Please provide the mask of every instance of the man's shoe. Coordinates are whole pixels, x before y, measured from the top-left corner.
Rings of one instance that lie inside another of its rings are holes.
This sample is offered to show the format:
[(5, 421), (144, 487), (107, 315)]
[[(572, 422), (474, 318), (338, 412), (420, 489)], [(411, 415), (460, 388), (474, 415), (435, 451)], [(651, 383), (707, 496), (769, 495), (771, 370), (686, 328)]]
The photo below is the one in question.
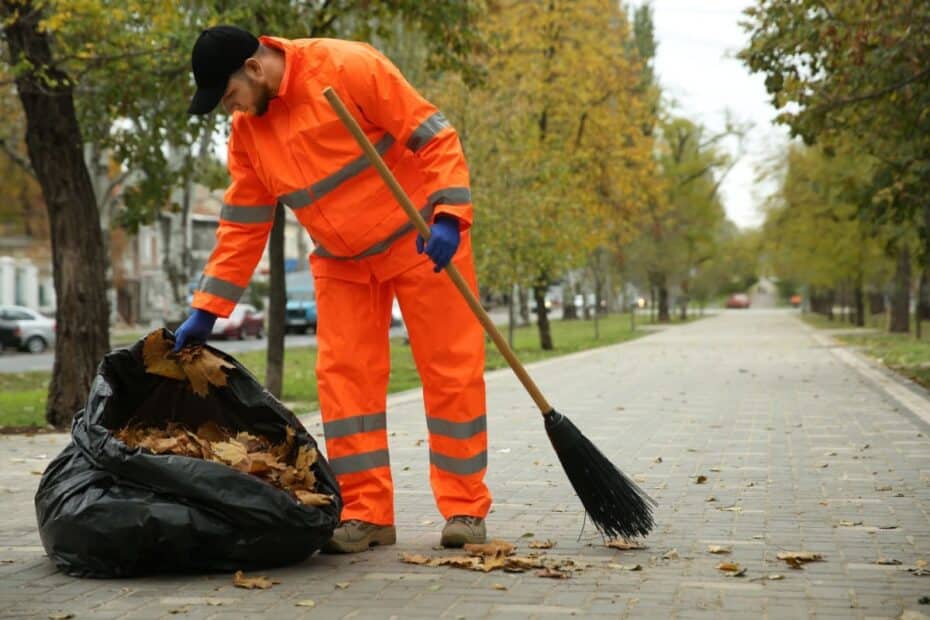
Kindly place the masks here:
[(480, 544), (486, 542), (486, 532), (485, 519), (478, 517), (458, 515), (448, 519), (442, 531), (441, 540), (441, 546), (449, 548), (457, 548), (462, 547), (466, 544)]
[(324, 553), (336, 554), (343, 553), (355, 553), (365, 551), (375, 545), (393, 545), (396, 541), (396, 531), (394, 525), (378, 525), (355, 519), (341, 522), (334, 531), (333, 537), (320, 549)]

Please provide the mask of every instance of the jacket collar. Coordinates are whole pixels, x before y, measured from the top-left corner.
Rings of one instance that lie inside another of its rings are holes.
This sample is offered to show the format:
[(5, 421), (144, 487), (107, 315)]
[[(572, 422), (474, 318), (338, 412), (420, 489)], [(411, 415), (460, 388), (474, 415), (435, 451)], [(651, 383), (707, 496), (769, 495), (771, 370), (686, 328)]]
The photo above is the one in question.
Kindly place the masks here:
[(295, 59), (292, 53), (292, 43), (287, 39), (276, 37), (264, 36), (260, 36), (259, 40), (262, 45), (279, 50), (284, 54), (285, 68), (276, 95), (278, 97), (284, 97), (286, 93), (291, 80), (291, 75), (295, 72), (294, 61)]

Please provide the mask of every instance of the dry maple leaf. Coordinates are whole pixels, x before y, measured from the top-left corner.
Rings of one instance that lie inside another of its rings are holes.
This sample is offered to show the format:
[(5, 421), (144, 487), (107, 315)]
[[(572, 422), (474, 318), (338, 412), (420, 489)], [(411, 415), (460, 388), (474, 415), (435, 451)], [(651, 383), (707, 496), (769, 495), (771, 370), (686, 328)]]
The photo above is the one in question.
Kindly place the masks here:
[(784, 561), (793, 569), (801, 570), (803, 568), (803, 564), (810, 562), (822, 561), (823, 558), (821, 554), (812, 552), (802, 551), (796, 552), (781, 552), (777, 554), (776, 558)]
[(211, 442), (211, 448), (215, 456), (224, 463), (230, 465), (234, 466), (248, 459), (248, 453), (244, 445), (232, 439), (231, 440), (219, 442)]
[(408, 563), (419, 565), (429, 564), (431, 561), (430, 557), (417, 554), (403, 553), (401, 558), (403, 562)]
[(545, 578), (562, 579), (569, 579), (573, 575), (569, 572), (547, 567), (542, 570), (537, 572), (537, 576)]
[(203, 440), (213, 442), (224, 441), (230, 438), (230, 433), (225, 431), (217, 425), (217, 423), (211, 420), (202, 424), (196, 429), (195, 434)]
[(620, 540), (611, 540), (606, 542), (605, 546), (611, 548), (622, 550), (634, 550), (645, 549), (648, 547), (644, 544), (636, 541)]
[(299, 501), (304, 505), (321, 506), (330, 505), (333, 499), (331, 495), (317, 493), (301, 490), (296, 490), (295, 493)]
[(263, 576), (253, 577), (246, 577), (241, 570), (235, 573), (233, 581), (234, 586), (246, 589), (270, 589), (274, 583), (276, 583)]
[(514, 552), (514, 545), (506, 541), (494, 539), (486, 543), (480, 544), (465, 544), (464, 549), (469, 555), (491, 557), (502, 557), (510, 555)]
[(726, 562), (718, 564), (717, 569), (726, 572), (737, 572), (741, 570), (741, 566), (737, 563), (731, 562)]
[(294, 467), (299, 471), (309, 471), (312, 464), (316, 463), (317, 457), (317, 452), (315, 448), (304, 445), (300, 445)]
[(506, 563), (503, 568), (507, 572), (524, 572), (527, 570), (535, 568), (543, 568), (544, 564), (540, 559), (520, 556), (510, 556), (506, 558)]
[(457, 556), (452, 556), (432, 559), (429, 565), (439, 566), (448, 565), (459, 568), (472, 569), (474, 570), (480, 564), (481, 559), (477, 557)]
[(555, 546), (557, 544), (553, 541), (548, 539), (544, 541), (532, 541), (528, 544), (530, 548), (539, 549), (549, 549)]
[(177, 380), (184, 380), (186, 376), (176, 360), (170, 357), (174, 345), (164, 338), (163, 331), (159, 329), (150, 333), (143, 342), (143, 361), (146, 372), (156, 375)]
[(179, 363), (191, 385), (192, 390), (199, 396), (206, 397), (209, 391), (209, 385), (220, 387), (227, 385), (227, 377), (223, 369), (236, 367), (233, 364), (208, 350), (202, 349), (195, 355), (190, 355), (188, 359), (180, 359)]

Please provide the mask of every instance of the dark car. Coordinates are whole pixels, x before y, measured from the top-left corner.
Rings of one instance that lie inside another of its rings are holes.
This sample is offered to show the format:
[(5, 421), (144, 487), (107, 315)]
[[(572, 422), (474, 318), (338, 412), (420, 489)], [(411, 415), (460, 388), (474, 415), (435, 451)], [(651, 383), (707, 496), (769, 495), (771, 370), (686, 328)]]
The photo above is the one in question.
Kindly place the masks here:
[(50, 347), (54, 346), (56, 334), (56, 321), (26, 307), (16, 306), (0, 306), (0, 345), (5, 348), (14, 348), (34, 353), (41, 353)]
[(253, 306), (246, 304), (238, 304), (228, 318), (218, 318), (215, 323), (210, 337), (215, 337), (243, 339), (247, 336), (253, 336), (260, 339), (264, 334), (264, 315)]

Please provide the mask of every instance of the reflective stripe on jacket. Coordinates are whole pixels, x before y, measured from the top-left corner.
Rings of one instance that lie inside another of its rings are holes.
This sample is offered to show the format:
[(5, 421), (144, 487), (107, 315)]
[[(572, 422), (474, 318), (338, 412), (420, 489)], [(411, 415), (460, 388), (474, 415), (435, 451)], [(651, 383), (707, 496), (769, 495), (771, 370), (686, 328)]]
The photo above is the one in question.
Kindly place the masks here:
[(291, 208), (314, 242), (314, 275), (366, 282), (372, 274), (353, 266), (366, 260), (379, 277), (391, 277), (423, 259), (412, 252), (389, 252), (393, 243), (411, 231), (406, 215), (323, 96), (322, 89), (331, 85), (348, 107), (408, 194), (427, 219), (444, 212), (459, 218), (463, 231), (471, 225), (472, 211), (468, 171), (457, 134), (445, 117), (408, 84), (395, 66), (370, 45), (331, 39), (287, 39), (260, 37), (261, 44), (281, 50), (285, 56), (285, 70), (278, 92), (263, 117), (235, 113), (228, 150), (228, 167), (233, 181), (225, 193), (216, 244), (194, 296), (193, 306), (227, 317), (243, 292), (265, 248), (277, 204)]

